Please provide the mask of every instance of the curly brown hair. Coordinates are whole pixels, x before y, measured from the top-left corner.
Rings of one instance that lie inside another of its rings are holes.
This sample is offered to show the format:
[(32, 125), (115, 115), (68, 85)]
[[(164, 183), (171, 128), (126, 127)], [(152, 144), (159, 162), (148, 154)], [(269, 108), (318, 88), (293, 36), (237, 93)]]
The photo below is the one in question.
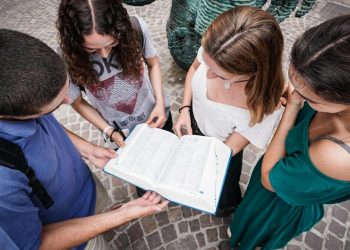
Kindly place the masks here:
[(59, 31), (59, 42), (63, 57), (68, 67), (68, 71), (73, 81), (77, 84), (82, 86), (99, 83), (96, 71), (93, 68), (92, 64), (89, 59), (89, 53), (83, 48), (84, 36), (92, 34), (94, 31), (101, 35), (110, 35), (114, 37), (118, 40), (118, 45), (112, 48), (112, 52), (118, 59), (119, 64), (125, 74), (135, 79), (139, 79), (141, 75), (142, 66), (142, 50), (135, 30), (133, 30), (128, 13), (119, 0), (62, 0), (59, 7), (58, 18), (56, 25)]

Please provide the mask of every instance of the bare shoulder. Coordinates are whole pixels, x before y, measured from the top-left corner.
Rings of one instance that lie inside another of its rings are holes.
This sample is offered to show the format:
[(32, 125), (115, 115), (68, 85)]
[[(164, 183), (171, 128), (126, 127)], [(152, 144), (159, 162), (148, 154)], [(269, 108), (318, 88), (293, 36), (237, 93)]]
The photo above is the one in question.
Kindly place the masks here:
[(316, 167), (324, 174), (331, 177), (339, 180), (350, 181), (350, 153), (348, 152), (342, 147), (338, 144), (330, 140), (322, 139), (324, 140), (319, 140), (313, 143), (309, 147), (309, 153), (311, 160)]

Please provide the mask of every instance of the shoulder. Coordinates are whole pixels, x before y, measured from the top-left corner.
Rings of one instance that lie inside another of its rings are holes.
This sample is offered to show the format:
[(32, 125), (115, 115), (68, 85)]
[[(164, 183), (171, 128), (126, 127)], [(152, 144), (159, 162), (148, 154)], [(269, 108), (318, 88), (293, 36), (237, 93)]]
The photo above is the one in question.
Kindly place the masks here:
[(144, 34), (147, 33), (148, 33), (148, 26), (146, 22), (143, 20), (145, 19), (143, 19), (137, 15), (133, 15), (135, 16), (130, 16), (130, 18), (136, 18), (138, 22), (140, 25), (141, 29)]
[(336, 179), (346, 181), (350, 181), (350, 153), (345, 150), (345, 149), (335, 142), (327, 139), (323, 139), (317, 141), (313, 143), (309, 146), (309, 152), (310, 158), (313, 164), (317, 167), (319, 171), (326, 175)]

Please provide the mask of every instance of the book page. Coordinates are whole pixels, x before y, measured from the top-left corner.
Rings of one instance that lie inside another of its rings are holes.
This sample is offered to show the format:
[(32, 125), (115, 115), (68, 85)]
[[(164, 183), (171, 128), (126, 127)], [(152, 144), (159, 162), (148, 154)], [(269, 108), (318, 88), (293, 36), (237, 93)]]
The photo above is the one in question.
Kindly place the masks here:
[(173, 201), (213, 214), (215, 213), (225, 177), (228, 164), (230, 159), (231, 151), (224, 143), (215, 138), (199, 136), (185, 136), (181, 138), (174, 154), (168, 163), (171, 167), (165, 169), (159, 182), (157, 189), (164, 197)]
[[(147, 126), (147, 124), (143, 124), (137, 126), (134, 137), (131, 137), (126, 140), (126, 146), (117, 151), (118, 158), (117, 161), (117, 168), (121, 171), (128, 172), (133, 175), (138, 176), (150, 183), (155, 184), (173, 151), (179, 139), (174, 134), (160, 129), (154, 129)], [(134, 130), (130, 135), (134, 134)]]
[(178, 144), (174, 154), (170, 159), (168, 165), (172, 167), (165, 168), (163, 173), (158, 185), (165, 185), (170, 186), (176, 189), (186, 190), (186, 192), (197, 194), (199, 191), (205, 166), (206, 166), (211, 144), (211, 139), (200, 136), (183, 136)]

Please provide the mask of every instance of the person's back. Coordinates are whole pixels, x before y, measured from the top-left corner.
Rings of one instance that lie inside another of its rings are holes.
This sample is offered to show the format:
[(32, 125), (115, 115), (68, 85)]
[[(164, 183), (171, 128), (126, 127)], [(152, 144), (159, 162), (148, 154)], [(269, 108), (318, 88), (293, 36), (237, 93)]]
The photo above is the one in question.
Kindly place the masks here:
[[(111, 158), (115, 157), (115, 151), (92, 144), (72, 133), (64, 130), (51, 113), (63, 103), (68, 103), (68, 91), (69, 85), (64, 64), (58, 55), (44, 43), (28, 35), (10, 30), (0, 29), (0, 137), (19, 146), (28, 164), (34, 171), (37, 178), (53, 201), (52, 205), (46, 208), (40, 203), (36, 192), (33, 192), (26, 174), (20, 171), (11, 168), (2, 161), (4, 165), (0, 165), (0, 244), (3, 249), (52, 249), (52, 245), (58, 249), (70, 249), (74, 248), (83, 249), (88, 241), (87, 247), (93, 246), (107, 249), (107, 244), (103, 241), (95, 239), (101, 234), (133, 219), (148, 215), (166, 206), (167, 202), (162, 202), (160, 196), (154, 193), (147, 192), (142, 198), (128, 202), (119, 208), (105, 213), (100, 213), (105, 206), (108, 199), (100, 199), (104, 189), (97, 179), (93, 179), (89, 169), (82, 159), (84, 157), (96, 166), (102, 168)], [(0, 161), (3, 156), (0, 150)]]
[[(42, 226), (50, 223), (93, 214), (95, 206), (95, 186), (89, 170), (62, 127), (51, 114), (31, 118), (33, 114), (41, 112), (41, 107), (48, 103), (64, 89), (66, 91), (68, 87), (67, 76), (61, 59), (47, 46), (40, 42), (22, 34), (13, 31), (1, 30), (0, 35), (1, 84), (0, 125), (0, 137), (20, 146), (28, 163), (33, 169), (37, 177), (53, 200), (53, 204), (49, 209), (44, 208), (36, 196), (31, 193), (31, 189), (28, 185), (28, 178), (21, 172), (0, 165), (0, 175), (2, 180), (0, 184), (0, 223), (3, 230), (16, 245), (20, 249), (40, 247)], [(40, 86), (34, 84), (36, 82), (43, 82)], [(45, 110), (50, 114), (53, 110)], [(35, 98), (32, 93), (36, 93)]]

